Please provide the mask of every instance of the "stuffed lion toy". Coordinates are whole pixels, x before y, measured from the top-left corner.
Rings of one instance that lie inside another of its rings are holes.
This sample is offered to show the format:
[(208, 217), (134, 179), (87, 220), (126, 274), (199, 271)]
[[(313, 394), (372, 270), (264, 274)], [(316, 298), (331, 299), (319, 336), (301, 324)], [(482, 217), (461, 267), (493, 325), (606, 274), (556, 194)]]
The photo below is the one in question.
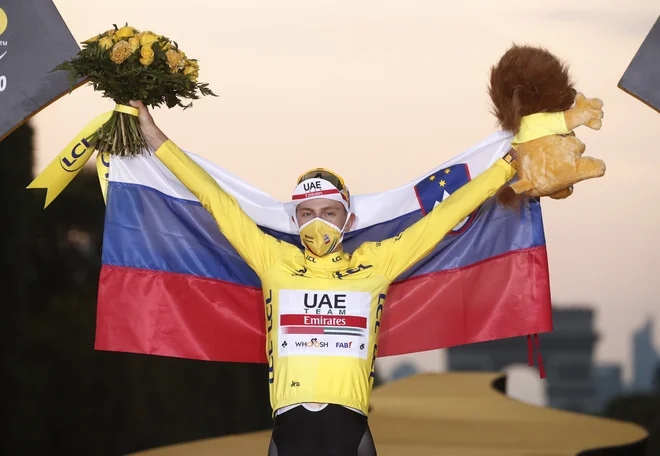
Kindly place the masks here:
[(548, 196), (554, 199), (562, 199), (572, 195), (574, 184), (583, 180), (601, 177), (605, 172), (605, 164), (602, 160), (583, 156), (586, 147), (573, 133), (574, 128), (584, 125), (595, 130), (601, 129), (603, 115), (601, 99), (588, 99), (575, 90), (566, 66), (555, 55), (540, 47), (513, 45), (491, 69), (489, 92), (498, 124), (515, 135), (511, 143), (518, 155), (518, 180), (498, 192), (496, 199), (501, 205), (514, 206), (519, 198)]

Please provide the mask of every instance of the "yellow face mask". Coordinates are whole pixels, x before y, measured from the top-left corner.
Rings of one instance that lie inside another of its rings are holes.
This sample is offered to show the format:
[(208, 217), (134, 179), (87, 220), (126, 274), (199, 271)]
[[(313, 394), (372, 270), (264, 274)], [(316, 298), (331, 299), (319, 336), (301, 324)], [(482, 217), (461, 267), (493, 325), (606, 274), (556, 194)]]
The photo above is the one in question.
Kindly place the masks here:
[(320, 218), (314, 218), (300, 227), (300, 235), (303, 245), (311, 252), (315, 255), (321, 257), (329, 254), (334, 251), (337, 246), (343, 239), (343, 234), (346, 224), (346, 222), (341, 230), (334, 225)]

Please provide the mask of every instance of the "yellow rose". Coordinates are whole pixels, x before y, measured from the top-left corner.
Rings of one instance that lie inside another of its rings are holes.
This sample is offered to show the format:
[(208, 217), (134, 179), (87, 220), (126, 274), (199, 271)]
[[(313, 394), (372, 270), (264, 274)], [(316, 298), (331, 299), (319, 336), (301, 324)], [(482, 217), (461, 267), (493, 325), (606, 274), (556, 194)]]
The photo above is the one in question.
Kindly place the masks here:
[(130, 37), (132, 38), (129, 38), (128, 43), (130, 45), (132, 52), (135, 52), (140, 46), (140, 40), (134, 37)]
[(122, 39), (132, 37), (135, 33), (136, 30), (133, 27), (127, 26), (121, 28), (114, 33), (113, 38), (116, 42)]
[(168, 41), (164, 41), (160, 43), (160, 48), (165, 51), (167, 51), (171, 49), (171, 43)]
[(198, 66), (196, 62), (191, 61), (187, 61), (188, 64), (184, 67), (184, 72), (183, 70), (184, 75), (189, 76), (191, 80), (196, 81), (198, 76)]
[(170, 68), (173, 72), (182, 66), (183, 59), (179, 52), (173, 49), (169, 49), (166, 53), (167, 60)]
[(93, 37), (86, 40), (81, 43), (86, 44), (87, 44), (98, 41), (99, 39), (99, 35), (97, 35)]
[(140, 44), (143, 46), (151, 45), (152, 43), (156, 42), (158, 38), (155, 34), (149, 32), (145, 32), (142, 36), (140, 40)]
[(140, 61), (144, 66), (148, 66), (153, 62), (154, 58), (154, 52), (150, 44), (145, 46), (142, 46), (141, 51), (141, 56)]
[(188, 73), (183, 72), (185, 73), (183, 74), (188, 74), (193, 71), (199, 69), (199, 65), (197, 61), (185, 59), (185, 66), (190, 68), (192, 69), (188, 70)]
[(108, 49), (112, 47), (113, 45), (113, 43), (112, 38), (105, 36), (107, 37), (102, 37), (99, 41), (99, 45), (103, 50)]
[(115, 44), (110, 54), (110, 58), (115, 64), (120, 64), (128, 58), (134, 51), (131, 46), (127, 41), (121, 40)]
[(115, 29), (111, 29), (107, 31), (106, 31), (104, 35), (110, 37), (112, 37), (114, 35), (115, 31)]

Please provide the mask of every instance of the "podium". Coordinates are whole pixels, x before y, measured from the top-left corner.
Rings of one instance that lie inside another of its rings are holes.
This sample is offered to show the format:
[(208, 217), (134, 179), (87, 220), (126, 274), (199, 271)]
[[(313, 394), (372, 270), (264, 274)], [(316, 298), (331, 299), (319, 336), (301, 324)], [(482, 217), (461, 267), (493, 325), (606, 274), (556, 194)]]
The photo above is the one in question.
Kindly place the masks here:
[[(385, 384), (373, 390), (369, 423), (379, 456), (517, 456), (537, 454), (545, 456), (594, 456), (643, 455), (648, 434), (645, 429), (635, 424), (527, 404), (504, 395), (506, 378), (502, 373), (471, 373), (450, 372), (421, 374)], [(260, 431), (168, 446), (137, 453), (131, 456), (216, 456), (221, 455), (266, 456), (271, 431)]]

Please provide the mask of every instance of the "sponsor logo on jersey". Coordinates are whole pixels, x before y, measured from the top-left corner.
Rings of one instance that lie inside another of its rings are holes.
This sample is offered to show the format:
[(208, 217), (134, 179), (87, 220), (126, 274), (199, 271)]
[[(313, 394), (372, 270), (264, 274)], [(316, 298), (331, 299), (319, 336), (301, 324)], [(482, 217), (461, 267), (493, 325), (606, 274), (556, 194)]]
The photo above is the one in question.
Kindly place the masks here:
[(343, 316), (339, 317), (285, 314), (280, 316), (280, 325), (283, 334), (305, 334), (363, 336), (367, 335), (367, 318), (360, 316)]
[(273, 328), (273, 313), (272, 294), (272, 290), (269, 291), (268, 297), (265, 298), (265, 307), (267, 327), (268, 347), (268, 357), (269, 383), (274, 383), (275, 370), (274, 367), (273, 342), (271, 332)]
[(381, 322), (382, 314), (383, 313), (386, 296), (385, 294), (380, 294), (378, 300), (378, 304), (376, 312), (376, 321), (374, 325), (374, 330), (375, 340), (373, 348), (373, 352), (371, 366), (370, 378), (375, 380), (375, 362), (376, 362), (378, 346), (377, 341), (378, 334)]
[(336, 271), (332, 276), (340, 280), (348, 276), (350, 276), (358, 273), (365, 270), (369, 269), (373, 267), (373, 265), (365, 265), (361, 264), (354, 268), (350, 268), (343, 271)]
[(312, 338), (311, 340), (307, 341), (297, 341), (294, 343), (296, 347), (317, 348), (324, 348), (329, 346), (328, 342), (322, 341), (320, 341), (316, 338)]
[(279, 349), (280, 356), (305, 355), (312, 355), (317, 351), (310, 348), (323, 348), (318, 354), (330, 356), (351, 356), (367, 359), (367, 350), (357, 350), (358, 347), (369, 343), (369, 334), (374, 323), (370, 323), (371, 309), (371, 292), (297, 290), (280, 290), (279, 303), (278, 329), (280, 342), (286, 339), (287, 345), (280, 344)]
[(346, 304), (346, 293), (323, 293), (313, 292), (309, 293), (305, 292), (303, 296), (303, 302), (305, 310), (305, 313), (309, 313), (314, 310), (316, 314), (322, 314), (324, 309), (327, 310), (327, 314), (332, 315), (334, 309), (334, 313), (345, 314)]

